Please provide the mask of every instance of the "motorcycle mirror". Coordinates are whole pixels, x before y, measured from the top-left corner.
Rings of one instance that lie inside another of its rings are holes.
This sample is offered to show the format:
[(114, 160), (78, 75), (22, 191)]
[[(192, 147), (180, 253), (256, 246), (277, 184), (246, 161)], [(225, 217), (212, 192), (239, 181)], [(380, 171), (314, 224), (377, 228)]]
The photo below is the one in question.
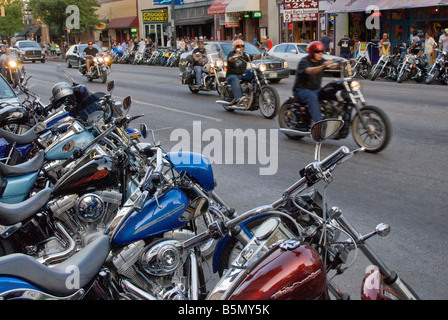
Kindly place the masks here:
[(122, 105), (123, 109), (127, 111), (130, 107), (132, 103), (132, 99), (129, 95), (128, 97), (126, 97), (123, 101)]
[(390, 234), (390, 226), (388, 224), (382, 223), (378, 225), (375, 230), (378, 235), (382, 237), (386, 237), (387, 236)]
[(140, 124), (140, 130), (141, 136), (145, 139), (147, 138), (148, 134), (148, 128), (146, 124)]
[(108, 92), (112, 92), (113, 88), (114, 90), (115, 82), (113, 80), (109, 82), (107, 86), (107, 90)]
[(315, 123), (311, 129), (311, 138), (316, 142), (321, 142), (330, 138), (340, 131), (339, 130), (343, 127), (344, 123), (344, 121), (336, 119), (331, 119), (329, 120), (325, 120), (318, 122)]

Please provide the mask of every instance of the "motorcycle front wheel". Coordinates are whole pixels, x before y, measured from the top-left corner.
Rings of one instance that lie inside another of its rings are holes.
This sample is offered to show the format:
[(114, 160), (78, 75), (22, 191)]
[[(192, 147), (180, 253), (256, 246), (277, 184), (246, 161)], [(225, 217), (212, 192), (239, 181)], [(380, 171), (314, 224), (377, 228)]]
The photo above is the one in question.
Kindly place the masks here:
[(402, 71), (404, 72), (400, 72), (397, 79), (397, 82), (400, 83), (404, 82), (408, 77), (409, 72), (407, 71)]
[(430, 85), (438, 78), (439, 74), (440, 71), (435, 68), (431, 70), (425, 81), (426, 83), (426, 84)]
[(101, 76), (100, 75), (101, 80), (101, 83), (106, 83), (107, 81), (107, 72), (103, 72)]
[(382, 66), (375, 66), (374, 70), (372, 74), (371, 81), (375, 81), (377, 79), (380, 74), (382, 70)]
[[(390, 141), (392, 133), (392, 129), (390, 121), (385, 112), (379, 108), (374, 106), (366, 106), (360, 110), (360, 114), (358, 114), (354, 117), (352, 125), (352, 132), (354, 140), (360, 147), (364, 147), (368, 153), (378, 153), (386, 148)], [(362, 117), (365, 123), (365, 127), (364, 125), (360, 117)]]
[(265, 118), (269, 119), (273, 119), (278, 114), (280, 103), (280, 99), (278, 93), (276, 89), (270, 86), (263, 86), (262, 91), (260, 95), (259, 100), (260, 111)]

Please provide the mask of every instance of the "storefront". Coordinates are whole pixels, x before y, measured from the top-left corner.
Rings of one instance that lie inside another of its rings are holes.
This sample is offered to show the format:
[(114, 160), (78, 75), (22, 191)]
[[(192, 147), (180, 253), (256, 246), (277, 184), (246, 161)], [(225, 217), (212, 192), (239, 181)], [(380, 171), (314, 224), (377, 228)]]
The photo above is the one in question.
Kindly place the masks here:
[[(130, 16), (132, 17), (127, 17), (111, 19), (106, 27), (109, 31), (109, 37), (115, 40), (119, 43), (132, 39), (132, 35), (131, 30), (132, 29), (138, 28), (138, 20), (137, 16)], [(114, 30), (115, 35), (111, 34)], [(136, 37), (138, 35), (134, 33)]]
[(182, 37), (197, 38), (203, 36), (209, 39), (214, 36), (214, 19), (208, 14), (207, 10), (213, 2), (213, 0), (204, 0), (202, 1), (197, 1), (193, 3), (184, 3), (183, 5), (175, 7), (176, 17), (175, 15), (176, 27), (176, 33), (178, 37)]
[(157, 41), (159, 46), (166, 46), (167, 40), (169, 33), (169, 28), (170, 28), (168, 7), (164, 7), (156, 9), (143, 10), (141, 14), (142, 19), (143, 31), (144, 37), (153, 41)]
[(259, 22), (262, 15), (260, 8), (260, 0), (233, 0), (226, 6), (226, 26), (232, 26), (235, 35), (241, 34), (246, 41), (251, 42), (256, 38), (260, 41), (260, 24)]
[[(215, 29), (214, 38), (219, 41), (228, 39), (232, 39), (233, 35), (232, 28), (226, 25), (226, 6), (233, 0), (215, 0), (212, 4), (207, 10), (208, 15), (212, 16), (214, 19), (214, 31)], [(239, 29), (239, 20), (237, 26)]]

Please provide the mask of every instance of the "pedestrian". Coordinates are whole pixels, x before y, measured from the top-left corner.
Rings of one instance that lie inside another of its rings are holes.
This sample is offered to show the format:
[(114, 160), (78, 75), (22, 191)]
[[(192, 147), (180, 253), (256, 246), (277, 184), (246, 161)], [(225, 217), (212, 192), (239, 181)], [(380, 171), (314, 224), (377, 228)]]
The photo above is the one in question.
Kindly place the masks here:
[(434, 49), (437, 45), (433, 37), (431, 36), (430, 31), (427, 31), (425, 35), (425, 42), (424, 53), (426, 56), (426, 60), (429, 66), (432, 66), (434, 63), (434, 57), (433, 52), (434, 54)]
[(380, 56), (385, 55), (390, 55), (391, 43), (389, 37), (387, 33), (385, 33), (384, 32), (383, 37), (380, 42), (380, 53), (379, 51)]
[(324, 53), (329, 54), (330, 52), (330, 44), (331, 40), (330, 37), (327, 36), (323, 30), (321, 33), (321, 40), (319, 40), (323, 43), (324, 47)]
[(445, 29), (444, 30), (444, 34), (441, 35), (439, 39), (439, 49), (444, 51), (448, 51), (448, 28), (447, 28)]
[(343, 35), (345, 36), (339, 41), (338, 45), (340, 48), (340, 57), (344, 58), (348, 60), (351, 58), (353, 50), (354, 44), (353, 40), (351, 40), (347, 35)]
[(56, 54), (56, 43), (55, 45), (54, 40), (51, 44), (51, 53), (54, 57)]

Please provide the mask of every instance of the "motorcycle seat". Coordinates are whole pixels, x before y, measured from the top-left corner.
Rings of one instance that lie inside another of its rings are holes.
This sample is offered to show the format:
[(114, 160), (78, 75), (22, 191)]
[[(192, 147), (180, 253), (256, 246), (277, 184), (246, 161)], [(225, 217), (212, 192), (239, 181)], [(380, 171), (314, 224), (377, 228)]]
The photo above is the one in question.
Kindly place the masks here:
[(14, 204), (0, 203), (0, 224), (6, 226), (11, 226), (23, 221), (29, 218), (38, 212), (41, 208), (47, 204), (51, 197), (53, 190), (52, 188), (47, 188), (42, 190), (34, 196), (22, 202)]
[(44, 163), (45, 159), (45, 152), (41, 149), (36, 156), (32, 159), (24, 163), (10, 166), (0, 162), (0, 174), (4, 177), (15, 177), (37, 172), (41, 169)]
[[(65, 261), (51, 268), (41, 264), (31, 257), (23, 254), (11, 254), (0, 258), (0, 275), (18, 278), (28, 282), (46, 293), (60, 297), (65, 297), (73, 294), (81, 288), (87, 285), (94, 278), (101, 268), (110, 251), (110, 238), (107, 236), (99, 236), (84, 248)], [(79, 280), (72, 283), (70, 279)]]
[(9, 143), (15, 143), (19, 145), (23, 145), (31, 143), (38, 139), (39, 135), (35, 132), (34, 127), (23, 134), (21, 135), (16, 134), (12, 132), (0, 129), (0, 138), (6, 139), (5, 140)]

